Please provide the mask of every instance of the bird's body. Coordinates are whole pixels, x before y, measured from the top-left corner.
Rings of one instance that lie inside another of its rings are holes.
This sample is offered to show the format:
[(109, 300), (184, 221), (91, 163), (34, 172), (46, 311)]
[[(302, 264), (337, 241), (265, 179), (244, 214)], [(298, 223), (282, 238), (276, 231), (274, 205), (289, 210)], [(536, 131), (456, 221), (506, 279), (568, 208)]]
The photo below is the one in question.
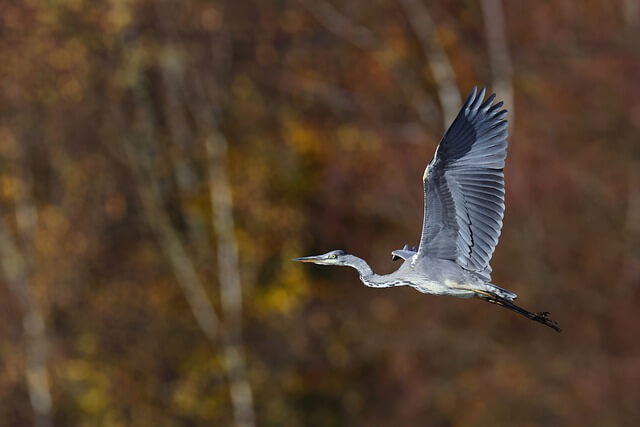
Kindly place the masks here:
[(389, 274), (383, 275), (376, 274), (367, 266), (365, 261), (352, 255), (346, 255), (347, 259), (344, 265), (352, 266), (357, 269), (360, 275), (360, 279), (367, 287), (386, 287), (409, 286), (425, 294), (466, 298), (476, 297), (479, 292), (494, 292), (512, 301), (517, 295), (485, 281), (471, 272), (463, 269), (453, 261), (429, 257), (419, 257), (415, 253), (411, 258), (407, 259), (397, 270)]
[(506, 157), (507, 139), (506, 110), (501, 110), (502, 102), (494, 104), (495, 94), (484, 100), (485, 89), (478, 94), (475, 87), (462, 109), (443, 137), (432, 160), (428, 165), (423, 176), (424, 196), (424, 217), (419, 247), (409, 251), (408, 246), (392, 252), (393, 259), (405, 259), (396, 271), (386, 275), (375, 274), (365, 260), (338, 250), (317, 256), (296, 258), (297, 261), (328, 265), (350, 266), (358, 270), (361, 282), (370, 287), (411, 286), (422, 293), (467, 298), (478, 298), (507, 308), (559, 331), (557, 324), (548, 318), (548, 313), (532, 313), (514, 304), (517, 295), (492, 283), (490, 261), (500, 235), (505, 207), (504, 200), (504, 177), (503, 170)]
[(411, 258), (403, 262), (399, 269), (390, 276), (396, 275), (405, 279), (406, 284), (423, 293), (444, 296), (453, 296), (463, 298), (470, 298), (475, 295), (474, 290), (487, 290), (487, 287), (481, 279), (474, 277), (472, 273), (462, 269), (453, 261), (427, 257), (418, 258), (416, 254)]

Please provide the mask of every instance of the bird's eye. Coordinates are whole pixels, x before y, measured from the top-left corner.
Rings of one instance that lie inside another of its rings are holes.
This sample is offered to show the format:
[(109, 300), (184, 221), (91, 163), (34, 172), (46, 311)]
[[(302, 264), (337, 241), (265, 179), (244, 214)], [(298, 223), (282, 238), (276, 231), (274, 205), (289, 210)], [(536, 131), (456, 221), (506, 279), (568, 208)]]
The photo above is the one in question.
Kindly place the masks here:
[(336, 259), (337, 257), (337, 255), (336, 254), (333, 254), (329, 255), (329, 258), (332, 259)]

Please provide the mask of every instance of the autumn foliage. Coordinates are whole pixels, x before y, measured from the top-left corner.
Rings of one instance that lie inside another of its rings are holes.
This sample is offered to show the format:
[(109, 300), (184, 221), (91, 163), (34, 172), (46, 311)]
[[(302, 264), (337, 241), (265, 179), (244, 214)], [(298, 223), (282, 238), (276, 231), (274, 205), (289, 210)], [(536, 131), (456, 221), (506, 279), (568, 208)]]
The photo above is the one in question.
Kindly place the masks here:
[[(263, 425), (267, 426), (398, 425), (638, 425), (640, 419), (640, 7), (632, 0), (500, 1), (429, 2), (421, 0), (103, 1), (0, 2), (0, 425)], [(301, 265), (290, 259), (339, 248), (367, 259), (378, 273), (393, 270), (390, 251), (417, 243), (422, 219), (422, 174), (455, 107), (475, 85), (486, 86), (506, 102), (511, 122), (506, 174), (507, 208), (501, 240), (492, 261), (494, 282), (517, 292), (523, 308), (550, 311), (565, 331), (561, 334), (483, 302), (426, 296), (408, 288), (377, 290), (363, 287), (352, 270)]]

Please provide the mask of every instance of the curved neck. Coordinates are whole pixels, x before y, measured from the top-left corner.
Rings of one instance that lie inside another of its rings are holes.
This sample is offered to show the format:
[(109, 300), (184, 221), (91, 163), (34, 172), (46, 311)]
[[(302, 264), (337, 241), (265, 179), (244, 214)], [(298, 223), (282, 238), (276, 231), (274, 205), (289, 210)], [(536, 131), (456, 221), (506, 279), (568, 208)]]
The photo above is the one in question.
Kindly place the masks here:
[(379, 275), (373, 272), (373, 271), (366, 261), (354, 255), (347, 255), (344, 265), (354, 268), (358, 271), (361, 282), (367, 286), (379, 288), (397, 286), (402, 284), (392, 277), (393, 273), (389, 275)]

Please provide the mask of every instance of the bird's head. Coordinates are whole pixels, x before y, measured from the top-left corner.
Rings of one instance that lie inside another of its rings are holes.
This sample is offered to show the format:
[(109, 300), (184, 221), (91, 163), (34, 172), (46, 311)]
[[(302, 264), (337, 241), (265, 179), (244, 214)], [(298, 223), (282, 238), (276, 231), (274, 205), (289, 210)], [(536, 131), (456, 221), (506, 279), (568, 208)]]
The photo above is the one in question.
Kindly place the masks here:
[(347, 262), (350, 255), (341, 250), (334, 250), (321, 255), (302, 257), (292, 259), (295, 261), (318, 264), (321, 265), (339, 265), (337, 266), (347, 265)]

